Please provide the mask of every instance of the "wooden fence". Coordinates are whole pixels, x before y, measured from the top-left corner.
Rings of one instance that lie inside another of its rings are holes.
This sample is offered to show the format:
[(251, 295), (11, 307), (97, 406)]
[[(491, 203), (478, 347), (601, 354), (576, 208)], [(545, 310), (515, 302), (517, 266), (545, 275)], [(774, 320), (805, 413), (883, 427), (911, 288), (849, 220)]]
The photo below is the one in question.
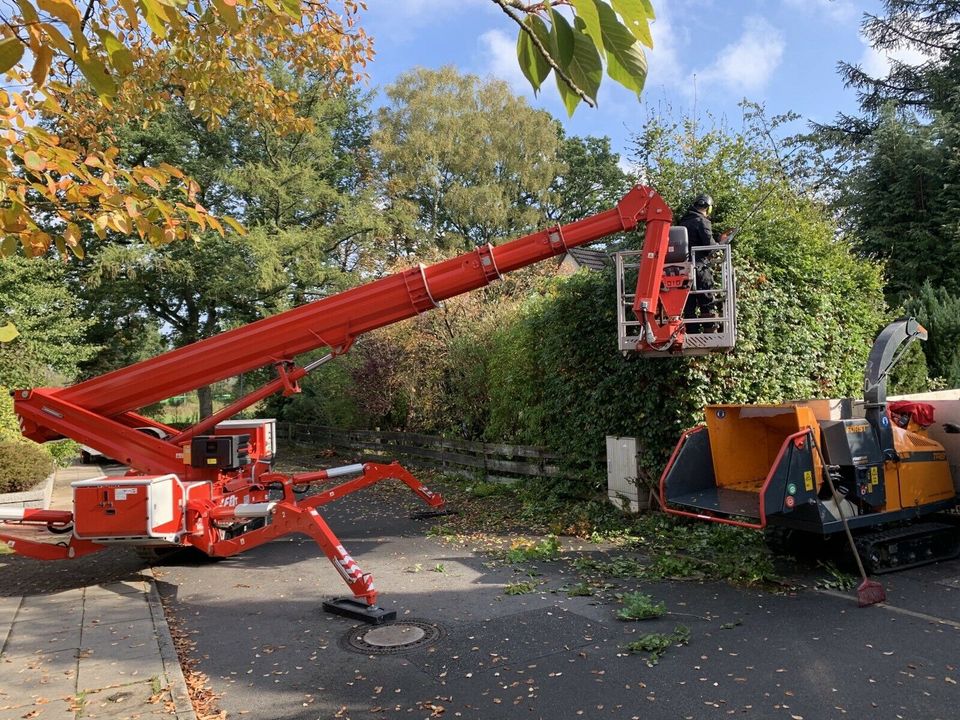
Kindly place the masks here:
[(521, 477), (544, 476), (554, 477), (560, 475), (559, 456), (542, 448), (518, 445), (469, 441), (412, 433), (347, 430), (329, 427), (278, 422), (278, 434), (288, 441), (323, 448), (337, 448), (360, 452), (365, 460), (378, 461), (395, 459), (415, 466), (445, 469), (449, 471), (483, 475), (490, 480), (516, 479)]

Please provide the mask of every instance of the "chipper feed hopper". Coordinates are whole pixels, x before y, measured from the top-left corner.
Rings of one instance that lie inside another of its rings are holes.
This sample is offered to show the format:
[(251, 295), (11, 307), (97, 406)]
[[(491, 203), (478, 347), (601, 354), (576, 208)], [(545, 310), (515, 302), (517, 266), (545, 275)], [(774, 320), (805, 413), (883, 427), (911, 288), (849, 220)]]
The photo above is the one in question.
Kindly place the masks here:
[[(912, 339), (926, 339), (926, 331), (912, 318), (888, 325), (878, 337), (869, 356), (864, 386), (863, 417), (855, 417), (849, 402), (847, 413), (832, 411), (830, 402), (815, 401), (768, 405), (712, 405), (705, 408), (705, 424), (684, 432), (662, 475), (659, 488), (663, 508), (671, 514), (758, 529), (770, 529), (802, 542), (843, 532), (843, 518), (854, 532), (859, 553), (872, 573), (881, 573), (960, 555), (960, 533), (952, 518), (933, 515), (958, 506), (957, 492), (944, 446), (931, 437), (927, 428), (933, 421), (931, 408), (920, 403), (886, 403), (886, 377)], [(829, 472), (840, 495), (835, 499), (825, 475)]]

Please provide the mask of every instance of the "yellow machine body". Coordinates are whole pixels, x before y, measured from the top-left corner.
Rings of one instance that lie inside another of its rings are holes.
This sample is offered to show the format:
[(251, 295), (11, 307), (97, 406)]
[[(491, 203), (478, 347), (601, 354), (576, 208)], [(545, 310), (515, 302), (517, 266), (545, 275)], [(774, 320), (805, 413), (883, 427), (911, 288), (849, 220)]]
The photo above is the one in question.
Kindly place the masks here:
[(951, 475), (946, 453), (942, 445), (926, 436), (925, 432), (893, 427), (894, 444), (901, 462), (886, 462), (884, 468), (887, 490), (887, 501), (884, 509), (888, 511), (921, 507), (956, 497), (956, 492)]

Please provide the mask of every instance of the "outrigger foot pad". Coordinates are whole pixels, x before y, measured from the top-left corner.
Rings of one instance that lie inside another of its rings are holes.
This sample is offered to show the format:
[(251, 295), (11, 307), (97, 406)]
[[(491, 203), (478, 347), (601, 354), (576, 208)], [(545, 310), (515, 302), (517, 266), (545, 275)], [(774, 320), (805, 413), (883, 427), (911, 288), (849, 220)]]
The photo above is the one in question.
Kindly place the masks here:
[(397, 615), (396, 610), (389, 610), (376, 606), (370, 606), (363, 602), (350, 597), (342, 597), (323, 602), (323, 610), (329, 613), (375, 625), (383, 624), (394, 621)]

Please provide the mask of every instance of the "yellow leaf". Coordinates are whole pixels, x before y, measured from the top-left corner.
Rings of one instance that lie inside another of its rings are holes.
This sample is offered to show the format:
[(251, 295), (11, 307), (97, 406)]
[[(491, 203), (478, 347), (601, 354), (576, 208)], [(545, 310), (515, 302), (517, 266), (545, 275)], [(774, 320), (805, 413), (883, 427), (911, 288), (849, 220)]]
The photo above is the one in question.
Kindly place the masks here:
[(245, 235), (247, 232), (246, 228), (234, 218), (226, 216), (222, 218), (224, 222), (232, 228), (237, 234), (241, 235)]
[(134, 219), (135, 224), (139, 235), (142, 239), (148, 236), (152, 225), (142, 214)]
[(158, 167), (169, 175), (182, 180), (185, 176), (183, 172), (177, 168), (165, 162), (160, 162)]
[(67, 226), (63, 239), (66, 246), (78, 259), (83, 259), (85, 254), (81, 241), (80, 229), (76, 224), (71, 222)]
[(132, 0), (120, 0), (121, 5), (128, 18), (129, 22), (132, 27), (137, 27), (140, 23), (135, 2)]
[(15, 325), (11, 323), (8, 323), (0, 328), (0, 342), (7, 343), (18, 337), (19, 333)]
[(213, 216), (209, 214), (205, 216), (207, 222), (210, 227), (218, 232), (222, 238), (225, 234), (224, 229), (220, 222)]
[(28, 0), (16, 0), (17, 4), (20, 8), (23, 19), (26, 23), (35, 23), (39, 22), (39, 17), (36, 10)]
[(206, 226), (202, 215), (194, 209), (184, 206), (183, 209), (187, 215), (191, 222), (199, 226), (200, 230), (204, 230)]
[(15, 37), (9, 37), (0, 41), (0, 73), (4, 73), (12, 68), (19, 62), (23, 55), (25, 49), (23, 43)]
[(65, 243), (68, 245), (75, 245), (80, 243), (81, 233), (79, 226), (71, 221), (67, 225), (63, 235)]
[(29, 169), (37, 172), (41, 172), (46, 168), (46, 163), (37, 152), (31, 150), (24, 153), (23, 157), (24, 165)]
[(109, 219), (109, 215), (99, 215), (94, 221), (94, 231), (102, 241), (106, 236), (107, 224)]
[(87, 47), (81, 47), (76, 61), (84, 76), (93, 86), (103, 103), (109, 105), (106, 100), (116, 93), (116, 85), (100, 57), (91, 53)]
[(16, 254), (18, 243), (17, 237), (9, 235), (7, 235), (0, 244), (0, 254), (4, 257), (10, 257)]
[(129, 197), (125, 197), (124, 202), (125, 206), (128, 213), (131, 218), (137, 218), (140, 214), (137, 201), (135, 198)]
[(38, 4), (41, 9), (58, 18), (64, 22), (70, 28), (74, 35), (78, 35), (82, 32), (81, 23), (81, 15), (73, 3), (68, 0), (38, 0)]
[[(40, 27), (47, 35), (52, 45), (58, 50), (71, 57), (74, 56), (73, 48), (60, 31), (54, 26), (48, 23), (41, 23)], [(57, 87), (53, 88), (62, 92), (66, 90), (69, 92), (70, 88), (64, 86), (63, 88)]]
[(4, 231), (10, 233), (19, 233), (26, 229), (26, 225), (23, 206), (18, 205), (0, 209), (0, 219), (2, 219)]
[(40, 231), (35, 231), (28, 234), (28, 242), (24, 246), (29, 255), (36, 257), (43, 255), (48, 249), (52, 241), (52, 237), (48, 233)]
[(235, 0), (213, 0), (213, 4), (217, 11), (218, 16), (220, 17), (230, 30), (235, 31), (240, 28), (240, 21), (235, 6)]
[(33, 68), (31, 72), (31, 78), (37, 86), (43, 86), (49, 72), (53, 57), (53, 51), (49, 45), (41, 45), (35, 54), (35, 60)]
[(97, 32), (102, 41), (110, 59), (111, 64), (120, 74), (125, 75), (133, 72), (133, 61), (131, 53), (121, 41), (112, 33), (106, 29), (98, 29)]
[(30, 24), (26, 27), (29, 36), (28, 43), (31, 52), (35, 54), (39, 51), (43, 44), (45, 39), (42, 35), (37, 24)]
[(164, 23), (165, 17), (161, 5), (153, 0), (139, 0), (143, 13), (148, 25), (156, 36), (161, 39), (165, 38), (167, 34), (167, 29)]

